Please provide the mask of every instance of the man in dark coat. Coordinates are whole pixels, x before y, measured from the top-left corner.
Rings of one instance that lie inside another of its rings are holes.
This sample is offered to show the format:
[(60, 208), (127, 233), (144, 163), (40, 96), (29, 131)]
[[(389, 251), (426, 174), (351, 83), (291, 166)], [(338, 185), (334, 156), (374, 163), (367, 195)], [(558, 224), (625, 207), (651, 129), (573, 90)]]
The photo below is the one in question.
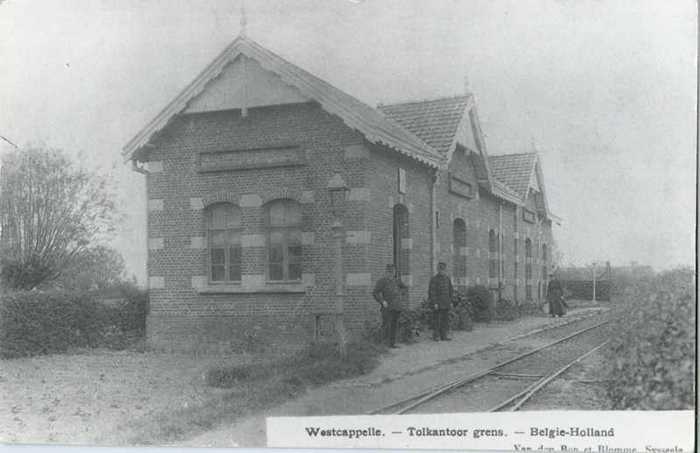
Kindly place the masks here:
[(398, 321), (402, 307), (401, 306), (401, 290), (407, 287), (396, 275), (396, 267), (392, 264), (388, 264), (386, 267), (385, 275), (377, 281), (373, 293), (374, 298), (380, 305), (380, 309), (382, 317), (382, 328), (384, 337), (390, 347), (396, 348), (396, 340)]
[(559, 317), (563, 316), (565, 303), (564, 300), (563, 289), (560, 281), (552, 274), (550, 276), (550, 280), (547, 291), (547, 298), (549, 305), (549, 309), (551, 317)]
[(433, 308), (433, 340), (452, 340), (447, 337), (448, 324), (449, 320), (449, 310), (452, 304), (453, 292), (453, 287), (450, 279), (446, 272), (447, 265), (441, 261), (438, 265), (438, 273), (431, 278), (429, 286), (429, 303)]

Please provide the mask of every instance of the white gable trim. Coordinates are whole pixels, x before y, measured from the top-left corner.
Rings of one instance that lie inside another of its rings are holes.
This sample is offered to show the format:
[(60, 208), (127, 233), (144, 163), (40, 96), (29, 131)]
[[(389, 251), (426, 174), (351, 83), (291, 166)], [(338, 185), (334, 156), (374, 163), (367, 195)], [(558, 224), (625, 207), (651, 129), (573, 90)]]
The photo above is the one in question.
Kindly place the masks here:
[(446, 167), (445, 159), (438, 152), (414, 135), (372, 108), (274, 54), (243, 36), (239, 36), (142, 130), (126, 144), (123, 150), (123, 157), (127, 160), (133, 159), (136, 152), (148, 143), (152, 136), (164, 128), (175, 115), (183, 111), (191, 100), (203, 91), (210, 81), (217, 77), (229, 63), (241, 54), (256, 60), (263, 68), (276, 74), (286, 83), (297, 88), (301, 94), (317, 101), (327, 111), (340, 117), (350, 128), (359, 130), (370, 142), (381, 143), (430, 167), (441, 169)]
[(222, 70), (218, 77), (211, 81), (205, 90), (188, 102), (185, 113), (193, 113), (217, 111), (309, 102), (311, 99), (301, 94), (298, 89), (283, 83), (277, 75), (269, 71), (264, 70), (255, 60), (250, 59), (244, 55), (239, 55)]
[[(474, 131), (472, 131), (477, 148), (475, 151), (479, 153), (486, 169), (487, 181), (488, 189), (493, 191), (493, 178), (491, 174), (490, 166), (485, 142), (478, 115), (475, 98), (473, 94), (469, 94), (469, 98), (466, 105), (451, 145), (446, 157), (448, 167), (451, 162), (455, 151), (461, 137), (463, 136), (465, 128), (472, 128), (472, 116), (470, 112), (473, 112), (474, 120)], [(463, 144), (467, 148), (465, 144)]]

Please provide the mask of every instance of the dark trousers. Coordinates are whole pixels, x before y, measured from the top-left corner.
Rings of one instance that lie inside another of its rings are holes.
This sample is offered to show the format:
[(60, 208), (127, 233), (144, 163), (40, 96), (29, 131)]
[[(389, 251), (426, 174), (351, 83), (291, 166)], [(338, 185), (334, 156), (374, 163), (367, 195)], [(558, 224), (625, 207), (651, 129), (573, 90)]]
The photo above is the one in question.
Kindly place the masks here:
[(382, 328), (384, 339), (387, 342), (389, 346), (394, 346), (396, 341), (398, 323), (400, 312), (399, 310), (391, 310), (387, 308), (381, 307), (382, 323)]
[(447, 338), (448, 325), (449, 319), (448, 317), (449, 309), (443, 309), (441, 308), (433, 310), (433, 338), (438, 340), (438, 338), (443, 340)]

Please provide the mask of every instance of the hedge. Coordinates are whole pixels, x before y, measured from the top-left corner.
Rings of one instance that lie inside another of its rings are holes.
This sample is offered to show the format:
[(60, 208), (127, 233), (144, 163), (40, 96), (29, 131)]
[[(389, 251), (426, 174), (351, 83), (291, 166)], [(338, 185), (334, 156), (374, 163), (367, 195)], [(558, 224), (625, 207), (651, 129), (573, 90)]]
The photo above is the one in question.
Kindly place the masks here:
[(147, 296), (143, 291), (125, 286), (118, 291), (121, 296), (116, 303), (111, 304), (103, 303), (99, 294), (86, 292), (54, 291), (24, 291), (4, 293), (0, 301), (0, 358), (11, 358), (65, 352), (74, 347), (106, 347), (116, 349), (124, 349), (135, 339), (142, 337), (145, 331), (145, 317), (147, 309)]
[(694, 409), (696, 318), (696, 297), (694, 271), (686, 268), (667, 272), (649, 281), (635, 284), (627, 293), (623, 306), (623, 315), (616, 324), (615, 336), (606, 352), (609, 365), (607, 384), (607, 393), (614, 409), (667, 410)]

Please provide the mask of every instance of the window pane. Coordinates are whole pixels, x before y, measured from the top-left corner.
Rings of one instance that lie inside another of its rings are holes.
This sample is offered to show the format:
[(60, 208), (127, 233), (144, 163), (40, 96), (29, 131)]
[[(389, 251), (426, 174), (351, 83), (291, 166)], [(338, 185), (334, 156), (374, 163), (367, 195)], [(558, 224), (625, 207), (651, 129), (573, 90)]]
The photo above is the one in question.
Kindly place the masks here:
[(287, 251), (288, 249), (288, 257), (291, 263), (292, 260), (300, 261), (302, 257), (302, 247), (298, 245), (290, 246), (292, 245), (289, 245)]
[(211, 277), (212, 281), (224, 281), (225, 277), (225, 267), (222, 265), (212, 265), (211, 268)]
[(226, 228), (239, 228), (241, 225), (241, 220), (240, 209), (236, 206), (230, 205), (227, 215), (226, 220)]
[(229, 247), (229, 280), (234, 281), (241, 281), (241, 250), (240, 246)]
[(210, 239), (212, 247), (224, 247), (227, 243), (227, 231), (216, 230), (210, 232)]
[(221, 229), (226, 228), (227, 222), (227, 218), (229, 217), (230, 205), (224, 204), (218, 204), (209, 208), (210, 210), (210, 228), (217, 229)]
[(270, 226), (288, 226), (299, 225), (301, 222), (301, 211), (298, 203), (288, 200), (280, 200), (268, 204), (269, 222)]
[(285, 217), (284, 212), (285, 211), (284, 202), (278, 201), (270, 204), (268, 209), (269, 211), (269, 218), (270, 226), (283, 226), (285, 225), (284, 221)]
[(284, 279), (283, 272), (283, 266), (282, 264), (278, 264), (270, 263), (269, 266), (269, 279), (275, 281)]
[(283, 248), (281, 244), (271, 244), (269, 250), (269, 263), (282, 263), (284, 258)]
[(301, 223), (301, 210), (299, 205), (295, 202), (289, 202), (286, 204), (285, 221), (285, 225), (291, 226), (300, 225)]
[(291, 264), (290, 262), (289, 269), (289, 280), (300, 280), (302, 275), (302, 268), (301, 264)]
[(301, 245), (301, 237), (302, 235), (300, 230), (296, 229), (291, 229), (287, 231), (287, 240), (290, 245)]
[(275, 245), (283, 243), (284, 235), (281, 231), (274, 231), (270, 233), (270, 243)]
[(219, 203), (208, 208), (210, 217), (209, 229), (221, 229), (238, 228), (241, 224), (240, 208), (228, 203)]
[(228, 241), (227, 244), (230, 245), (236, 245), (240, 244), (241, 236), (241, 235), (240, 231), (228, 231), (227, 234)]
[(225, 262), (225, 250), (222, 248), (215, 248), (217, 249), (212, 248), (211, 251), (211, 264), (214, 265), (221, 265), (223, 266)]

